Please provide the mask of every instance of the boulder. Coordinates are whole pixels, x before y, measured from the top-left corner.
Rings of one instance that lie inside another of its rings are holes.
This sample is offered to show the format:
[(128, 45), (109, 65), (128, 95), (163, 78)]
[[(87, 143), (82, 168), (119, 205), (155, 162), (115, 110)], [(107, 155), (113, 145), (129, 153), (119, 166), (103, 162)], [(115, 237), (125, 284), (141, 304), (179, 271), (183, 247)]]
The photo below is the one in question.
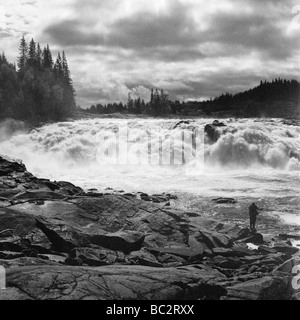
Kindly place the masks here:
[(212, 251), (213, 254), (219, 256), (227, 257), (231, 257), (238, 256), (238, 254), (231, 249), (225, 248), (213, 248)]
[(268, 276), (262, 278), (256, 279), (239, 284), (231, 287), (227, 287), (227, 292), (229, 297), (232, 297), (245, 300), (288, 300), (291, 298), (292, 294), (289, 281), (285, 278), (272, 276)]
[(181, 125), (185, 124), (183, 125), (188, 125), (192, 122), (188, 120), (183, 120), (178, 122), (173, 126), (173, 130), (178, 128), (182, 126)]
[(257, 251), (255, 250), (251, 250), (246, 247), (247, 246), (240, 245), (236, 245), (232, 248), (233, 250), (234, 251), (241, 256), (253, 256), (257, 255)]
[(258, 252), (262, 254), (270, 254), (275, 253), (276, 255), (277, 251), (276, 249), (265, 246), (259, 246), (258, 248)]
[(149, 251), (155, 255), (163, 254), (165, 253), (181, 257), (187, 260), (192, 260), (190, 259), (196, 260), (201, 259), (203, 254), (203, 251), (197, 251), (193, 250), (188, 247), (180, 246), (182, 247), (175, 247), (169, 246), (171, 247), (163, 248), (147, 248)]
[(25, 254), (23, 253), (7, 251), (0, 251), (0, 259), (7, 260), (17, 259), (18, 258), (25, 257)]
[(225, 257), (217, 256), (213, 258), (213, 264), (217, 266), (224, 269), (238, 269), (241, 267), (242, 263), (240, 259), (236, 258), (231, 258)]
[[(106, 249), (100, 249), (93, 248), (83, 247), (81, 248), (77, 248), (73, 249), (69, 255), (69, 258), (76, 259), (76, 258), (80, 259), (86, 264), (90, 266), (99, 266), (108, 265), (109, 263), (107, 259), (109, 254), (111, 254), (108, 252), (104, 250)], [(112, 253), (116, 256), (115, 252)]]
[(80, 187), (76, 186), (71, 183), (63, 181), (58, 181), (60, 182), (56, 182), (57, 186), (60, 188), (60, 192), (63, 192), (65, 194), (72, 195), (70, 196), (80, 195), (84, 193), (82, 189)]
[(40, 229), (46, 236), (48, 238), (52, 245), (53, 250), (60, 252), (64, 252), (69, 253), (72, 249), (76, 247), (76, 245), (70, 242), (65, 240), (54, 231), (49, 229), (46, 225), (40, 222), (39, 220), (35, 219), (36, 223), (36, 227)]
[(227, 126), (224, 123), (220, 122), (217, 120), (215, 120), (212, 124), (208, 124), (206, 125), (204, 130), (206, 134), (209, 138), (212, 143), (217, 142), (217, 141), (221, 135), (221, 131), (218, 130), (218, 128), (225, 127)]
[(294, 247), (283, 242), (278, 242), (273, 245), (273, 249), (277, 251), (278, 252), (280, 252), (292, 255), (298, 252), (299, 250), (299, 248)]
[(10, 159), (6, 157), (0, 156), (0, 177), (5, 176), (7, 176), (15, 172), (25, 172), (26, 170), (26, 168), (24, 164), (20, 161)]
[(212, 200), (218, 204), (235, 204), (238, 202), (235, 199), (231, 198), (217, 198)]
[(26, 214), (17, 213), (10, 209), (6, 208), (0, 208), (0, 232), (4, 231), (9, 230), (15, 235), (23, 235), (30, 233), (35, 227), (35, 223), (34, 219), (30, 216)]
[(39, 254), (37, 257), (41, 259), (50, 261), (62, 264), (64, 264), (67, 257), (65, 256), (50, 254)]
[(163, 265), (159, 262), (157, 261), (156, 257), (147, 250), (147, 249), (144, 248), (139, 251), (131, 252), (130, 255), (127, 256), (128, 261), (129, 261), (135, 264), (140, 265), (152, 267), (163, 267)]
[[(295, 266), (296, 266), (300, 266), (300, 261), (300, 256), (294, 256), (294, 257), (288, 260), (275, 269), (274, 272), (275, 275), (279, 275), (283, 273), (284, 273), (290, 276), (293, 274), (293, 270)], [(300, 267), (299, 267), (299, 271), (300, 269)]]
[(224, 233), (234, 241), (235, 241), (247, 238), (248, 237), (251, 235), (250, 229), (248, 228), (242, 228), (242, 230), (239, 226), (235, 225), (231, 226), (232, 225), (226, 226), (224, 226), (222, 225), (221, 229), (223, 233)]
[(219, 120), (214, 120), (212, 125), (216, 127), (226, 127), (226, 125), (222, 122), (217, 121)]
[(214, 248), (213, 247), (212, 252), (216, 255), (227, 257), (236, 257), (253, 256), (257, 254), (254, 250), (250, 250), (246, 247), (239, 245), (237, 245), (229, 249), (227, 248)]
[(209, 249), (221, 247), (227, 248), (231, 246), (232, 246), (233, 242), (229, 237), (221, 233), (208, 231), (209, 230), (204, 230), (199, 230), (195, 237), (197, 241), (201, 243), (201, 242), (205, 244)]
[(289, 239), (300, 240), (300, 235), (283, 234), (282, 234), (278, 234), (280, 235), (278, 236), (280, 240), (287, 240)]
[(259, 233), (255, 233), (251, 235), (250, 236), (239, 240), (238, 242), (248, 243), (257, 244), (263, 244), (264, 242), (263, 235)]
[(143, 244), (145, 238), (145, 234), (135, 231), (127, 230), (119, 231), (114, 233), (110, 233), (102, 235), (94, 235), (90, 237), (91, 243), (98, 245), (111, 250), (121, 251), (127, 254), (131, 252), (140, 250)]
[(204, 130), (206, 134), (210, 140), (210, 141), (214, 143), (215, 141), (216, 143), (220, 136), (220, 134), (217, 129), (213, 125), (209, 124), (205, 126)]
[(158, 256), (157, 258), (158, 262), (164, 265), (164, 266), (168, 266), (172, 265), (175, 266), (186, 265), (187, 263), (186, 259), (182, 258), (182, 257), (166, 253), (161, 252)]

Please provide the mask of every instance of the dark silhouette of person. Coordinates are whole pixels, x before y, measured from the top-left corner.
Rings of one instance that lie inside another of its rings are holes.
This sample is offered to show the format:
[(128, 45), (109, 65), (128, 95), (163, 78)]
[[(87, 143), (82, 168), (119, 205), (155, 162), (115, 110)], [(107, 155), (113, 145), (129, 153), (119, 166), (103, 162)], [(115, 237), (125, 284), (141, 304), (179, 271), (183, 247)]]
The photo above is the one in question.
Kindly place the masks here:
[(258, 214), (259, 214), (258, 211), (259, 209), (255, 203), (252, 203), (249, 208), (250, 224), (250, 230), (255, 230), (256, 219)]

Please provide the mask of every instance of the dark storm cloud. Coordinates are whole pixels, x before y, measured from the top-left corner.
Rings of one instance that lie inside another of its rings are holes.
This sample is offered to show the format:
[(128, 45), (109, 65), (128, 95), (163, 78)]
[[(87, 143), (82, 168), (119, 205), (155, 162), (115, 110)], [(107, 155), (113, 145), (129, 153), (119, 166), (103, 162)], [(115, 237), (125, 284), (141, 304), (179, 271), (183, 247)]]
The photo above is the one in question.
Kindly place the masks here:
[[(137, 13), (129, 17), (118, 20), (108, 26), (108, 31), (105, 35), (102, 31), (94, 31), (82, 22), (80, 18), (71, 20), (62, 21), (47, 27), (44, 33), (59, 45), (72, 47), (87, 46), (103, 46), (114, 49), (120, 48), (133, 50), (135, 54), (150, 58), (154, 58), (173, 61), (198, 59), (206, 55), (194, 46), (209, 43), (215, 43), (221, 45), (221, 50), (210, 55), (225, 56), (244, 54), (252, 50), (256, 50), (275, 59), (285, 58), (293, 54), (294, 49), (298, 49), (297, 38), (287, 37), (283, 28), (267, 15), (257, 12), (246, 14), (232, 12), (228, 13), (215, 13), (210, 16), (209, 28), (204, 31), (199, 31), (195, 23), (189, 14), (188, 7), (175, 1), (169, 13), (156, 15), (151, 13), (145, 15)], [(257, 5), (258, 1), (252, 0)]]
[(188, 7), (174, 0), (169, 14), (161, 14), (157, 15), (152, 13), (144, 14), (138, 13), (126, 18), (121, 19), (108, 25), (108, 34), (99, 31), (92, 31), (85, 26), (80, 18), (71, 20), (65, 20), (49, 26), (44, 32), (48, 36), (61, 45), (74, 46), (86, 45), (95, 46), (122, 47), (121, 48), (138, 50), (148, 48), (156, 48), (172, 46), (190, 46), (195, 44), (198, 39), (198, 35), (196, 31), (196, 26), (188, 14)]
[(50, 39), (55, 41), (58, 44), (64, 46), (71, 46), (75, 47), (80, 46), (89, 46), (87, 45), (93, 46), (104, 45), (104, 38), (101, 34), (93, 33), (86, 31), (81, 30), (80, 27), (81, 25), (80, 20), (74, 20), (67, 20), (59, 22), (46, 28), (44, 32), (45, 35), (50, 37)]
[(196, 30), (196, 26), (188, 14), (187, 7), (174, 1), (170, 13), (166, 15), (162, 15), (148, 14), (144, 16), (140, 14), (136, 14), (125, 19), (121, 19), (112, 24), (108, 27), (109, 33), (105, 34), (101, 32), (95, 32), (87, 31), (81, 21), (76, 19), (63, 21), (50, 26), (44, 31), (44, 34), (60, 45), (79, 48), (83, 46), (96, 47), (103, 47), (111, 51), (112, 55), (118, 54), (115, 48), (129, 49), (135, 57), (168, 62), (172, 62), (196, 60), (205, 56), (195, 45), (199, 42), (199, 35)]
[(195, 47), (189, 47), (185, 48), (180, 46), (165, 46), (167, 47), (155, 48), (142, 48), (138, 50), (134, 51), (134, 53), (139, 59), (143, 59), (146, 57), (151, 62), (155, 61), (168, 62), (179, 62), (186, 61), (184, 62), (193, 61), (197, 61), (198, 59), (202, 59), (206, 57), (206, 56), (202, 51)]
[(153, 48), (169, 46), (190, 46), (199, 41), (196, 26), (192, 19), (189, 16), (187, 7), (178, 3), (172, 6), (170, 13), (166, 15), (160, 15), (148, 14), (144, 16), (137, 14), (129, 18), (121, 19), (111, 26), (110, 44), (124, 48), (136, 49), (145, 48)]
[(246, 53), (245, 50), (257, 50), (273, 58), (280, 59), (293, 55), (293, 51), (299, 48), (296, 37), (288, 37), (285, 33), (286, 30), (281, 26), (276, 24), (276, 22), (266, 16), (255, 13), (251, 14), (242, 14), (236, 15), (231, 13), (227, 14), (222, 13), (214, 16), (211, 21), (211, 27), (206, 37), (206, 41), (211, 41), (219, 43), (223, 45), (225, 49), (231, 46), (232, 50), (230, 54), (234, 55), (235, 53), (242, 52)]
[[(199, 17), (194, 6), (197, 2), (173, 0), (167, 1), (168, 5), (164, 10), (158, 11), (140, 8), (123, 14), (119, 12), (111, 19), (106, 18), (105, 14), (118, 9), (122, 1), (100, 1), (92, 0), (85, 2), (75, 0), (72, 6), (72, 14), (66, 15), (64, 20), (49, 24), (43, 31), (41, 36), (49, 42), (66, 49), (77, 60), (84, 55), (83, 59), (91, 64), (98, 62), (101, 69), (111, 72), (129, 88), (142, 85), (147, 88), (156, 87), (159, 78), (169, 85), (171, 96), (186, 98), (215, 96), (227, 91), (232, 92), (242, 91), (258, 83), (263, 78), (294, 75), (290, 61), (295, 61), (299, 51), (299, 33), (287, 33), (288, 25), (292, 18), (291, 10), (293, 6), (292, 1), (265, 0), (267, 1), (251, 0), (243, 2), (239, 0), (213, 1), (207, 4), (211, 8), (206, 8), (204, 2), (198, 7)], [(94, 85), (87, 89), (81, 88), (77, 94), (83, 99), (110, 99), (108, 85), (104, 91), (95, 92)], [(153, 68), (153, 78), (148, 76)], [(174, 87), (171, 79), (177, 79)], [(107, 82), (112, 81), (109, 75)], [(85, 70), (80, 70), (82, 76)]]

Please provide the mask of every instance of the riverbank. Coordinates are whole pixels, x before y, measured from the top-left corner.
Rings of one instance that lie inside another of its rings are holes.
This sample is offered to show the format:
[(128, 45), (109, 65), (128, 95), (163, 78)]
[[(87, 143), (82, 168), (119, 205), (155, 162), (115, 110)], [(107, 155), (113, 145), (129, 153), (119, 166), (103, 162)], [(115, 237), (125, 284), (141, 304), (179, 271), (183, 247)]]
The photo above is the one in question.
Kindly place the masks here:
[[(0, 157), (0, 264), (7, 269), (7, 289), (0, 292), (0, 299), (70, 300), (93, 299), (118, 300), (125, 299), (147, 300), (192, 299), (208, 300), (255, 299), (299, 299), (299, 292), (292, 288), (292, 267), (300, 262), (299, 249), (291, 245), (291, 240), (296, 239), (297, 235), (279, 234), (278, 229), (270, 236), (263, 233), (251, 233), (249, 229), (233, 222), (228, 215), (224, 221), (217, 215), (212, 217), (204, 210), (188, 211), (176, 207), (176, 198), (171, 195), (156, 195), (116, 193), (108, 189), (106, 193), (99, 193), (94, 190), (86, 191), (67, 182), (59, 182), (36, 178), (26, 170), (24, 165), (13, 160)], [(226, 205), (219, 198), (219, 205)]]

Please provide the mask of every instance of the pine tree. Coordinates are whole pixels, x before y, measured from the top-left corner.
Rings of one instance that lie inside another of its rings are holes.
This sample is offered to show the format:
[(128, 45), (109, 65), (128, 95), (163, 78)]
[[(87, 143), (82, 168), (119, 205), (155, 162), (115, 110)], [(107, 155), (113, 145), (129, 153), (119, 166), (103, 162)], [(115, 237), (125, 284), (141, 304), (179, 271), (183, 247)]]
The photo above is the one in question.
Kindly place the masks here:
[[(41, 46), (32, 39), (28, 48), (23, 35), (19, 48), (18, 67), (18, 73), (16, 70), (16, 66), (8, 62), (4, 53), (0, 53), (0, 117), (15, 117), (21, 119), (27, 119), (36, 123), (47, 120), (59, 120), (71, 115), (76, 106), (75, 99), (75, 91), (72, 84), (72, 81), (65, 54), (62, 57), (59, 53), (55, 66), (56, 69), (59, 70), (60, 76), (58, 76), (53, 69), (53, 62), (51, 52), (47, 44), (42, 53)], [(112, 112), (116, 109), (113, 104)]]
[(24, 35), (23, 36), (21, 40), (19, 48), (19, 52), (20, 56), (18, 58), (18, 67), (19, 71), (23, 71), (27, 63), (28, 53), (28, 48)]
[(28, 54), (28, 61), (27, 63), (29, 67), (36, 67), (37, 65), (37, 59), (36, 48), (36, 44), (34, 40), (32, 39), (30, 42)]
[(166, 94), (162, 88), (160, 95), (160, 112), (163, 114), (167, 114), (169, 111), (169, 95), (167, 93)]
[(43, 68), (42, 67), (42, 56), (43, 54), (39, 43), (37, 44), (36, 59), (36, 64), (39, 69)]
[(158, 89), (156, 89), (154, 94), (153, 101), (154, 116), (159, 116), (161, 113), (161, 104), (160, 95), (158, 91)]
[(154, 90), (152, 87), (151, 92), (150, 101), (150, 105), (153, 106), (154, 102)]
[(141, 104), (141, 111), (142, 113), (146, 113), (146, 105), (144, 99), (142, 99)]
[(135, 105), (135, 111), (137, 114), (141, 114), (141, 98), (140, 97), (136, 100)]
[(127, 108), (129, 113), (131, 113), (133, 111), (134, 103), (134, 102), (131, 96), (131, 92), (128, 93), (128, 97)]
[(54, 71), (57, 77), (62, 77), (64, 76), (63, 69), (63, 65), (61, 55), (59, 51), (57, 57), (55, 64), (54, 65)]
[(74, 93), (75, 93), (74, 86), (73, 88), (73, 83), (71, 78), (71, 74), (69, 68), (66, 56), (64, 51), (63, 50), (62, 57), (62, 68), (65, 81), (68, 87), (69, 86), (73, 92)]
[(0, 65), (3, 64), (8, 64), (8, 62), (4, 52), (0, 55)]
[(53, 67), (53, 62), (52, 55), (48, 44), (47, 47), (44, 48), (43, 53), (43, 58), (42, 67), (45, 69), (52, 69)]

